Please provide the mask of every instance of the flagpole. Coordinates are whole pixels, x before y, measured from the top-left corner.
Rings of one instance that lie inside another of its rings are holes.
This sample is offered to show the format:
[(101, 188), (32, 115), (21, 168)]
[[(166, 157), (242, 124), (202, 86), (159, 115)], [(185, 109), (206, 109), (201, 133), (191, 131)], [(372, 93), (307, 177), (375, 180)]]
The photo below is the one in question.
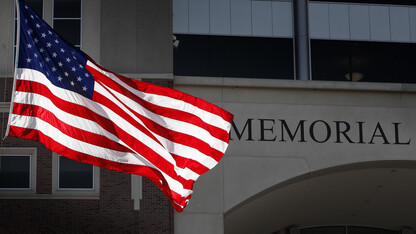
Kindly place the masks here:
[(17, 71), (19, 55), (20, 39), (20, 7), (19, 0), (15, 0), (17, 19), (17, 24), (16, 39), (16, 48), (15, 55), (14, 72), (13, 79), (12, 94), (10, 104), (10, 108), (8, 120), (4, 137), (3, 137), (2, 141), (7, 137), (10, 129), (10, 124), (11, 118), (13, 111), (13, 106), (15, 95), (15, 90), (17, 75)]

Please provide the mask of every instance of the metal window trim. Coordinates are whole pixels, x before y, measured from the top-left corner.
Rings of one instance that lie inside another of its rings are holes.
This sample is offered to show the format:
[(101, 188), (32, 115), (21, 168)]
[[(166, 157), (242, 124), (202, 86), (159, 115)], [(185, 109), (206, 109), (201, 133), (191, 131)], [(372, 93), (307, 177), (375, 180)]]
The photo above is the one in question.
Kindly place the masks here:
[(59, 179), (59, 156), (56, 152), (52, 152), (52, 195), (58, 197), (66, 197), (75, 199), (86, 198), (99, 197), (100, 191), (100, 168), (93, 165), (93, 189), (77, 188), (69, 188), (71, 189), (60, 188), (58, 183)]

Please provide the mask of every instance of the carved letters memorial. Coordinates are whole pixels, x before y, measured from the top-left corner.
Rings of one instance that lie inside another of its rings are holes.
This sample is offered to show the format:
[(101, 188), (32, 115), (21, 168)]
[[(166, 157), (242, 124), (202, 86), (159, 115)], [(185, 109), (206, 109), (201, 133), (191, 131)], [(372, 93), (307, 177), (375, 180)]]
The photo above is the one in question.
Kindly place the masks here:
[(290, 142), (340, 143), (361, 144), (383, 144), (406, 145), (410, 145), (412, 141), (411, 137), (401, 133), (406, 127), (402, 122), (393, 122), (387, 123), (383, 122), (369, 123), (362, 121), (351, 122), (339, 120), (328, 121), (324, 120), (306, 120), (290, 121), (283, 119), (271, 119), (249, 118), (243, 121), (237, 123), (233, 122), (230, 134), (230, 140), (248, 141), (267, 141)]

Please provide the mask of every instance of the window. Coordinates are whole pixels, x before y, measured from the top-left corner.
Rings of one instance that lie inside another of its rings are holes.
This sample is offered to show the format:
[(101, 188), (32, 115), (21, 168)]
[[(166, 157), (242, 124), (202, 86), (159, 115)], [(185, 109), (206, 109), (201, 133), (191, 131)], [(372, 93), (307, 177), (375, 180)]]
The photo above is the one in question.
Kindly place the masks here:
[(94, 189), (94, 179), (93, 166), (90, 164), (81, 163), (59, 155), (58, 160), (58, 190), (69, 189)]
[(319, 40), (311, 40), (311, 54), (312, 80), (354, 81), (367, 82), (373, 82), (416, 83), (416, 67), (412, 63), (416, 57), (416, 44), (406, 43), (393, 43), (375, 42), (353, 41)]
[(0, 155), (0, 188), (5, 189), (30, 189), (30, 155)]
[(35, 12), (37, 14), (41, 17), (43, 16), (43, 0), (25, 0), (26, 4), (27, 2), (28, 4)]
[(60, 195), (91, 196), (99, 195), (99, 168), (92, 165), (78, 162), (57, 154), (53, 153), (52, 163), (53, 165), (52, 181), (53, 185), (53, 190), (52, 192), (56, 195)]
[(21, 193), (36, 193), (36, 148), (0, 148), (0, 194)]
[(378, 4), (383, 4), (402, 5), (416, 5), (416, 2), (413, 0), (311, 0), (313, 3), (313, 1), (328, 2), (334, 2), (353, 3), (361, 3)]
[(306, 228), (301, 230), (300, 233), (303, 234), (346, 234), (346, 227), (338, 226), (340, 227), (333, 226), (329, 226), (327, 227), (322, 227)]
[(56, 32), (70, 43), (75, 46), (79, 48), (81, 47), (81, 0), (54, 0), (53, 23), (53, 27)]
[(293, 40), (290, 38), (273, 38), (251, 37), (224, 36), (192, 35), (181, 35), (175, 34), (176, 38), (180, 41), (179, 47), (174, 50), (174, 75), (195, 76), (230, 77), (255, 78), (288, 79), (294, 79), (293, 48)]
[(369, 227), (351, 226), (325, 226), (323, 227), (316, 227), (300, 229), (300, 234), (353, 234), (399, 234), (399, 231), (396, 231), (385, 229)]

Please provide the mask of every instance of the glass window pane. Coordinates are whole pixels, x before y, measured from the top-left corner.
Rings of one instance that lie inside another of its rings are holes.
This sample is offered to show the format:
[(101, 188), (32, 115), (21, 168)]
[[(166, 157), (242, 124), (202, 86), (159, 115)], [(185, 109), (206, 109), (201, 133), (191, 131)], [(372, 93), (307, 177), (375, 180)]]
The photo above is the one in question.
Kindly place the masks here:
[(337, 226), (332, 227), (328, 226), (330, 227), (318, 227), (301, 229), (300, 232), (300, 234), (346, 234), (346, 228), (341, 226), (335, 227)]
[(207, 76), (210, 72), (210, 67), (209, 65), (210, 61), (209, 38), (206, 36), (196, 35), (192, 36), (188, 35), (176, 35), (180, 43), (178, 48), (174, 50), (174, 71), (176, 75), (186, 75)]
[(416, 5), (416, 4), (415, 0), (312, 0), (310, 1), (314, 1), (333, 2), (341, 2), (346, 3), (344, 2), (357, 3), (361, 3), (380, 4), (386, 4), (405, 5)]
[(78, 162), (62, 156), (59, 156), (59, 169), (58, 173), (59, 187), (61, 189), (93, 189), (93, 165)]
[(400, 44), (395, 44), (392, 48), (392, 58), (393, 66), (392, 70), (393, 76), (393, 81), (403, 83), (416, 83), (416, 67), (414, 62), (416, 59), (416, 44), (404, 44), (398, 43)]
[(38, 16), (42, 17), (43, 15), (43, 0), (25, 0), (26, 4), (27, 2), (28, 4), (35, 12)]
[(192, 35), (175, 35), (180, 42), (179, 47), (174, 50), (174, 75), (226, 77), (266, 78), (281, 79), (293, 79), (294, 75), (293, 68), (293, 39), (251, 37)]
[[(14, 27), (14, 32), (16, 32), (17, 32), (18, 28), (17, 30), (17, 20), (15, 20)], [(17, 38), (16, 33), (15, 34), (14, 39), (14, 46), (16, 46), (17, 42)]]
[(252, 43), (251, 39), (246, 37), (236, 38), (238, 37), (210, 37), (210, 57), (211, 71), (210, 76), (219, 77), (225, 76), (226, 77), (250, 77), (252, 73), (253, 66), (251, 64), (252, 56), (250, 52), (245, 53), (241, 53), (242, 48), (246, 48), (246, 51), (251, 51)]
[(339, 41), (317, 40), (311, 40), (311, 48), (312, 80), (324, 80), (345, 81), (347, 80), (367, 82), (385, 82), (408, 83), (416, 83), (416, 67), (413, 63), (416, 56), (416, 45), (408, 43), (365, 42), (361, 41)]
[(54, 30), (62, 37), (73, 45), (80, 45), (80, 41), (81, 21), (79, 20), (56, 20), (55, 18), (54, 23)]
[(367, 42), (352, 42), (351, 51), (351, 72), (357, 74), (359, 73), (363, 75), (360, 81), (367, 82), (392, 82), (392, 74), (391, 51), (391, 44), (387, 43)]
[(348, 227), (348, 234), (399, 234), (399, 232), (397, 231), (388, 230), (384, 229), (368, 227)]
[(0, 188), (30, 188), (30, 156), (0, 156)]
[[(293, 52), (293, 43), (292, 39), (278, 38), (259, 38), (253, 37), (252, 56), (252, 63), (255, 67), (253, 77), (265, 78), (286, 79), (294, 79)], [(241, 50), (245, 50), (242, 47)]]
[(347, 81), (346, 75), (350, 72), (350, 54), (349, 50), (350, 46), (350, 42), (344, 41), (317, 40), (316, 40), (311, 40), (311, 55), (312, 77), (313, 80), (324, 80), (343, 81)]
[(54, 3), (54, 18), (81, 18), (81, 0), (55, 0)]

